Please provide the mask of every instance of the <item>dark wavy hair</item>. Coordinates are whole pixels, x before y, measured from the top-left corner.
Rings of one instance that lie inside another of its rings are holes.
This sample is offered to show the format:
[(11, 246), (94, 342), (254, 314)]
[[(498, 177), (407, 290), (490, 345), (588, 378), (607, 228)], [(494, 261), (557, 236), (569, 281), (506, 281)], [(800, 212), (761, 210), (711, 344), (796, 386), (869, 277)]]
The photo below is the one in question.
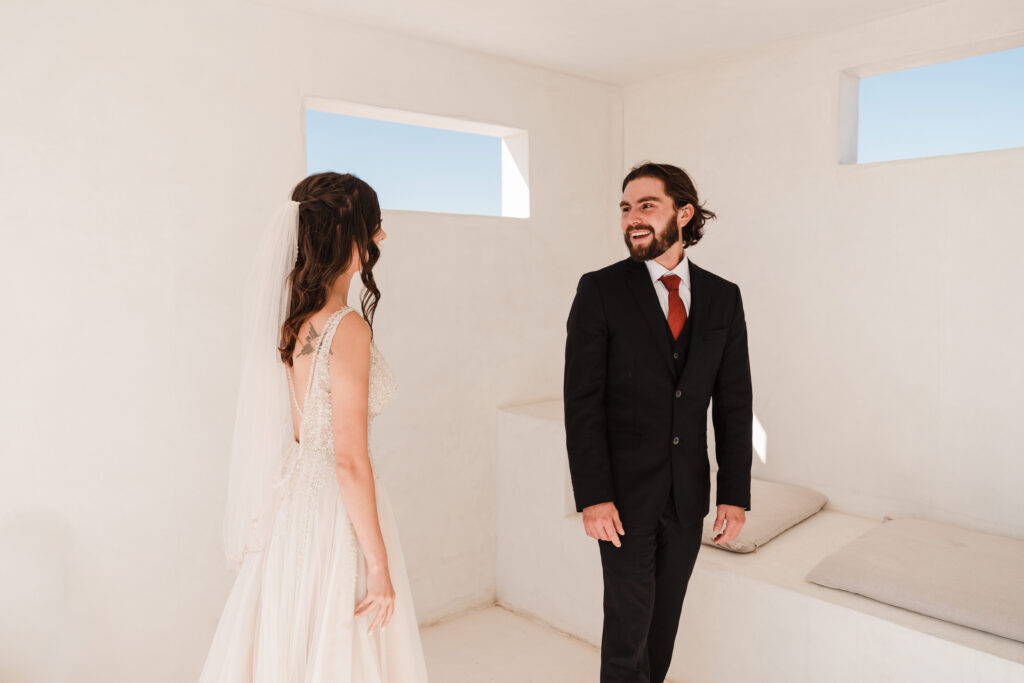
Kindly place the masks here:
[(681, 230), (681, 237), (684, 247), (689, 247), (698, 243), (703, 236), (703, 228), (706, 221), (717, 218), (715, 213), (706, 209), (700, 204), (696, 189), (691, 179), (684, 170), (673, 165), (656, 163), (645, 161), (633, 167), (622, 182), (622, 192), (630, 182), (638, 178), (645, 177), (657, 178), (663, 181), (666, 193), (673, 200), (675, 210), (692, 203), (695, 213), (690, 220)]
[(292, 200), (299, 202), (298, 251), (296, 262), (289, 276), (290, 296), (288, 315), (282, 327), (279, 350), (283, 361), (290, 367), (300, 328), (312, 315), (326, 304), (331, 289), (338, 277), (349, 268), (352, 257), (352, 247), (356, 244), (361, 266), (361, 280), (364, 286), (361, 302), (363, 316), (372, 329), (374, 313), (381, 295), (371, 271), (381, 255), (373, 239), (381, 223), (381, 213), (376, 192), (366, 182), (351, 174), (325, 172), (309, 176), (297, 184), (292, 193)]

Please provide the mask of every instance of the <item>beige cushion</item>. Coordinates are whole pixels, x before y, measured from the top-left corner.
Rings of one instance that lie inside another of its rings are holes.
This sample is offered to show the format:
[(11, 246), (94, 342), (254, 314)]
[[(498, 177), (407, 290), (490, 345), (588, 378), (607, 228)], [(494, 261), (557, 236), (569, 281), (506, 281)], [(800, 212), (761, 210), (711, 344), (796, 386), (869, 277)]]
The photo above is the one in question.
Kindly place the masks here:
[(859, 594), (889, 604), (1019, 641), (1024, 641), (1024, 540), (974, 531), (947, 524), (922, 519), (899, 519), (887, 521), (821, 561), (806, 577), (811, 582)]
[(756, 479), (751, 479), (751, 510), (746, 513), (746, 521), (737, 538), (725, 544), (714, 544), (712, 532), (717, 512), (714, 481), (712, 476), (711, 506), (709, 514), (704, 520), (702, 543), (734, 552), (747, 553), (754, 551), (779, 534), (821, 510), (827, 501), (827, 497), (816, 491), (799, 486), (765, 481)]

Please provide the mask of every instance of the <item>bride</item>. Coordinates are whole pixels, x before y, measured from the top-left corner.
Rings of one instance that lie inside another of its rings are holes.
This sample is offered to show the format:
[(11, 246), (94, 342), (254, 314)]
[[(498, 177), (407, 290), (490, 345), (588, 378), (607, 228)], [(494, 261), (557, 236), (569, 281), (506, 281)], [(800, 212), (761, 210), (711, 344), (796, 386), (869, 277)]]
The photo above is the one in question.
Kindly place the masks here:
[[(232, 452), (225, 530), (226, 555), (239, 571), (217, 628), (199, 683), (422, 683), (427, 677), (408, 581), (389, 500), (376, 476), (368, 443), (369, 425), (393, 395), (397, 384), (371, 337), (373, 316), (380, 293), (372, 274), (384, 235), (376, 192), (352, 174), (319, 173), (300, 182), (262, 240), (248, 290), (247, 335)], [(362, 316), (346, 305), (351, 280), (358, 271), (363, 285)]]

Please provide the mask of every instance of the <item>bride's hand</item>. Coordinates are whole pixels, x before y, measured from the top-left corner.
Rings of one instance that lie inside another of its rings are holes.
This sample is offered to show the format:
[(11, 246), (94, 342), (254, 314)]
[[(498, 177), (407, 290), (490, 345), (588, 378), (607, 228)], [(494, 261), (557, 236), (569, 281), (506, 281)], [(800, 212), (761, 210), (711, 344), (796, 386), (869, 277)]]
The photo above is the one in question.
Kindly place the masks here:
[(368, 569), (367, 578), (367, 589), (366, 596), (356, 607), (355, 616), (361, 616), (376, 608), (377, 612), (368, 630), (369, 633), (378, 626), (382, 628), (387, 625), (391, 618), (394, 610), (395, 593), (390, 579), (389, 570), (385, 567), (377, 570)]

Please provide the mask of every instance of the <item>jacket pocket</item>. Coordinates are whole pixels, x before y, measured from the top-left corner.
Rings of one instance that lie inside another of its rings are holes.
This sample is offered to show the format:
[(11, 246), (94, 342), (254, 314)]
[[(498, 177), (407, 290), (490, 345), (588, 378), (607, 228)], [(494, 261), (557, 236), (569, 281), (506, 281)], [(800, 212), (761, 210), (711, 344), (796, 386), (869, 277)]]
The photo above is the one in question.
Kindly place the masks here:
[(707, 330), (702, 333), (701, 338), (705, 343), (719, 343), (725, 339), (725, 336), (728, 331), (728, 328), (719, 328), (717, 329)]

